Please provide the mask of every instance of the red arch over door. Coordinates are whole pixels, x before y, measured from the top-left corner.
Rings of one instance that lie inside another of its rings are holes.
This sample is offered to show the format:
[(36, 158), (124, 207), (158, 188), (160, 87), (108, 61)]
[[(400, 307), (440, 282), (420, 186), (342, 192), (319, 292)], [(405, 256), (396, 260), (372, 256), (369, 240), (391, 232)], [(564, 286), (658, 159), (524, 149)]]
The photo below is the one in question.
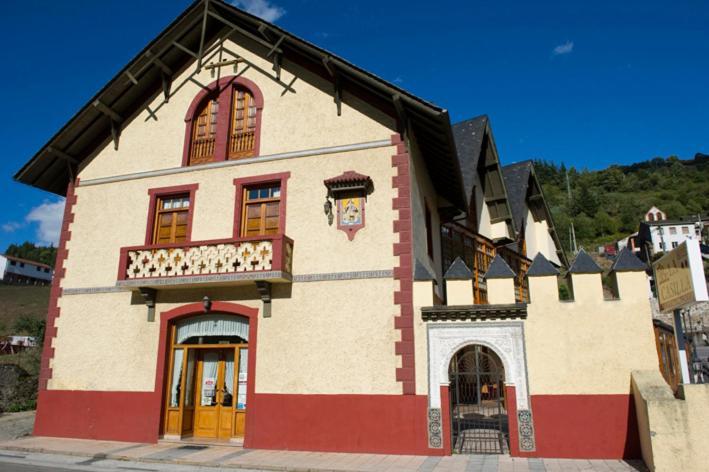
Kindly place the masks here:
[[(244, 447), (250, 447), (250, 431), (254, 422), (255, 414), (255, 379), (258, 309), (235, 303), (219, 301), (213, 301), (208, 314), (230, 314), (244, 317), (249, 320), (248, 363), (247, 400), (246, 431), (244, 442)], [(165, 387), (164, 380), (167, 374), (168, 334), (168, 329), (172, 323), (184, 318), (207, 314), (201, 301), (177, 307), (160, 313), (160, 333), (157, 358), (155, 389), (156, 411), (160, 411), (159, 420), (159, 431), (162, 431), (162, 420), (164, 413), (164, 405)]]

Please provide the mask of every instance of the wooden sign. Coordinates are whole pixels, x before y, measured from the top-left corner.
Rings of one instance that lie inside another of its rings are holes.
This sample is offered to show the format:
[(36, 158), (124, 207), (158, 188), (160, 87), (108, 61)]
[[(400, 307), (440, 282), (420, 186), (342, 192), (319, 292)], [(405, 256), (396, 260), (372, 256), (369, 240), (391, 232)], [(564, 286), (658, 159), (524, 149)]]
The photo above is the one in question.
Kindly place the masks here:
[(660, 311), (665, 312), (686, 307), (697, 302), (709, 300), (699, 244), (698, 240), (688, 239), (653, 264), (655, 279)]

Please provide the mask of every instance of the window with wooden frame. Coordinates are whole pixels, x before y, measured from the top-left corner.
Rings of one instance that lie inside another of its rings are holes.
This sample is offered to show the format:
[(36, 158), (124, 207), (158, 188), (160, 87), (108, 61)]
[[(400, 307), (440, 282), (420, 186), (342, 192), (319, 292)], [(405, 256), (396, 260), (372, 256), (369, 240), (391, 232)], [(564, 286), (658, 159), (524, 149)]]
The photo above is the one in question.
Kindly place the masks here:
[(256, 84), (243, 77), (230, 76), (217, 80), (199, 92), (190, 106), (185, 117), (186, 127), (185, 143), (183, 161), (184, 166), (259, 156), (261, 112), (263, 107), (263, 96)]
[(212, 98), (205, 101), (193, 122), (191, 144), (189, 161), (190, 165), (200, 164), (214, 161), (215, 154), (218, 115), (219, 109), (219, 102), (218, 98)]
[(255, 152), (256, 128), (256, 115), (257, 111), (254, 98), (250, 92), (242, 88), (234, 88), (232, 99), (231, 122), (228, 144), (228, 159), (235, 159), (254, 156)]
[(243, 237), (279, 234), (282, 229), (280, 228), (281, 194), (281, 187), (280, 183), (271, 183), (271, 184), (252, 186), (247, 186), (243, 188), (242, 209), (241, 213), (242, 217), (240, 235)]
[(184, 242), (188, 240), (190, 209), (190, 193), (167, 196), (158, 196), (156, 200), (155, 217), (153, 228), (153, 233), (152, 244), (166, 244)]

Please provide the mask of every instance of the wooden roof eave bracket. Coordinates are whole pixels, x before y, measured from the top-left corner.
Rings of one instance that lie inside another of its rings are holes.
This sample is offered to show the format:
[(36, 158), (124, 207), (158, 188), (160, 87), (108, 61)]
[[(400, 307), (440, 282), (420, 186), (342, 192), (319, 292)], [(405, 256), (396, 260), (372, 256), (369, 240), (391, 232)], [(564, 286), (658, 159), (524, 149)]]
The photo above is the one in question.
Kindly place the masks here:
[(201, 70), (204, 51), (206, 31), (209, 14), (209, 0), (204, 0), (204, 10), (202, 18), (202, 24), (200, 36), (200, 41), (199, 48), (197, 56), (197, 62), (196, 71), (198, 74)]
[(51, 146), (46, 148), (47, 152), (65, 161), (66, 163), (71, 182), (75, 180), (76, 172), (80, 163), (78, 159), (62, 151)]
[(409, 118), (403, 103), (402, 98), (400, 94), (396, 94), (392, 96), (392, 100), (397, 116), (397, 120), (399, 123), (400, 133), (406, 135), (408, 128), (408, 122)]
[(121, 125), (124, 120), (119, 114), (99, 100), (95, 100), (93, 104), (96, 109), (105, 115), (110, 119), (111, 129), (111, 133), (112, 139), (114, 143), (114, 149), (118, 151), (119, 144), (119, 140), (121, 132)]
[(333, 80), (333, 93), (334, 101), (336, 105), (337, 109), (337, 116), (341, 116), (342, 91), (341, 84), (340, 76), (337, 71), (333, 66), (330, 56), (327, 56), (322, 59), (322, 63), (324, 67)]

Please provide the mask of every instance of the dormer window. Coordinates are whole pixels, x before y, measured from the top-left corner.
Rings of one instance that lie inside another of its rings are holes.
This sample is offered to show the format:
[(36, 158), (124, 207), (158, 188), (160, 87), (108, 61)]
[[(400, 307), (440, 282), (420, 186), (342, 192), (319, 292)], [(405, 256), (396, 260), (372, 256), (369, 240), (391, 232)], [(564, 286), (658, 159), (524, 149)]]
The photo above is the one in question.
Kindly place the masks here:
[(262, 94), (253, 82), (243, 78), (231, 76), (221, 79), (211, 84), (200, 92), (194, 99), (185, 119), (187, 127), (183, 165), (196, 165), (214, 162), (258, 156), (259, 150), (261, 113), (263, 106)]

